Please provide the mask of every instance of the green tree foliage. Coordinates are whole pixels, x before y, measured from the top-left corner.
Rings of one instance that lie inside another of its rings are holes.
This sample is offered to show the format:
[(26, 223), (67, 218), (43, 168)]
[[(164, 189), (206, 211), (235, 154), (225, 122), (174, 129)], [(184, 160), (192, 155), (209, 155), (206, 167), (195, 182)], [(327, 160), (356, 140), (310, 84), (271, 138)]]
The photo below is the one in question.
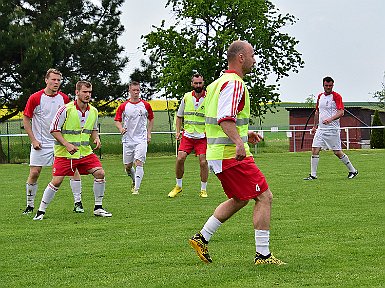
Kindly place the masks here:
[(274, 5), (267, 0), (168, 0), (166, 7), (170, 5), (177, 24), (166, 29), (164, 20), (159, 27), (154, 27), (154, 31), (144, 36), (143, 52), (147, 55), (156, 55), (159, 72), (160, 70), (158, 88), (165, 95), (179, 99), (183, 96), (185, 92), (191, 89), (190, 80), (194, 71), (199, 71), (204, 77), (207, 85), (220, 75), (227, 68), (226, 51), (231, 42), (238, 39), (246, 40), (253, 45), (258, 59), (256, 68), (246, 79), (250, 87), (250, 93), (253, 100), (251, 109), (254, 116), (258, 116), (265, 113), (271, 107), (263, 104), (269, 102), (275, 103), (279, 101), (278, 84), (280, 79), (288, 76), (289, 72), (297, 72), (304, 64), (299, 53), (295, 47), (298, 43), (294, 38), (280, 31), (284, 26), (295, 24), (296, 18), (289, 14), (281, 15)]
[[(385, 148), (384, 135), (384, 129), (378, 129), (380, 128), (376, 129), (372, 129), (371, 134), (370, 142), (370, 146), (372, 149), (376, 149)], [(373, 117), (372, 126), (383, 126), (383, 125), (379, 116), (379, 114), (378, 110), (376, 110)]]
[(382, 83), (382, 90), (376, 91), (373, 95), (373, 97), (378, 99), (379, 102), (379, 106), (383, 108), (385, 107), (385, 72), (384, 75), (384, 81)]
[(75, 84), (79, 79), (88, 80), (93, 83), (93, 97), (96, 100), (93, 104), (103, 111), (108, 109), (108, 103), (124, 93), (126, 87), (120, 82), (119, 72), (123, 70), (128, 60), (126, 57), (119, 57), (124, 48), (118, 45), (117, 40), (124, 30), (120, 22), (120, 13), (119, 8), (125, 0), (103, 0), (101, 7), (94, 5), (88, 0), (0, 0), (0, 108), (9, 110), (1, 117), (0, 121), (5, 121), (23, 110), (29, 95), (45, 86), (44, 79), (45, 72), (51, 67), (59, 69), (63, 74), (62, 91), (74, 95)]

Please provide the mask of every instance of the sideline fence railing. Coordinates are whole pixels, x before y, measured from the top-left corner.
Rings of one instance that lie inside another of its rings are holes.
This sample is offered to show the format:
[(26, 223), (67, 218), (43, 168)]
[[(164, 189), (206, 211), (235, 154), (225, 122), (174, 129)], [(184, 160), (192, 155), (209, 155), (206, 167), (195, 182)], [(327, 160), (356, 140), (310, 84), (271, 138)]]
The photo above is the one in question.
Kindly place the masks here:
[[(279, 129), (279, 127), (272, 127), (269, 129), (255, 129), (265, 140), (251, 147), (252, 150), (255, 154), (269, 152), (293, 152), (310, 151), (313, 137), (310, 133), (310, 129)], [(30, 142), (26, 133), (6, 133), (0, 135), (0, 158), (3, 159), (3, 163), (27, 163), (29, 158), (30, 148)], [(369, 127), (341, 127), (341, 137), (343, 149), (370, 149), (370, 134), (373, 129), (384, 129), (385, 126), (373, 126)], [(152, 140), (149, 146), (148, 153), (160, 153), (177, 154), (177, 142), (174, 137), (175, 131), (157, 131), (152, 133)], [(101, 132), (100, 137), (102, 141), (102, 148), (97, 152), (100, 157), (110, 154), (120, 155), (122, 153), (121, 138), (121, 134), (117, 132)]]

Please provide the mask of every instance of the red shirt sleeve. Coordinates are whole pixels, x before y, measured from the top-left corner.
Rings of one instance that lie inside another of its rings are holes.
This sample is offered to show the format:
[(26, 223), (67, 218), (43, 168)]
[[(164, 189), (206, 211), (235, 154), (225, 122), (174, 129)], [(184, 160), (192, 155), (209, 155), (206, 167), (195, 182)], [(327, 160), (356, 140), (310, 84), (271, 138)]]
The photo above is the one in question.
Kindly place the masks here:
[(143, 100), (142, 100), (148, 113), (148, 120), (150, 120), (154, 119), (154, 115), (151, 105), (147, 102)]
[(40, 100), (42, 95), (44, 91), (44, 89), (41, 90), (31, 95), (27, 101), (26, 107), (25, 108), (23, 112), (23, 115), (28, 117), (29, 118), (33, 118), (33, 113), (35, 108), (39, 105), (40, 105)]
[(344, 105), (342, 100), (342, 96), (338, 93), (336, 92), (332, 92), (333, 94), (333, 100), (335, 101), (337, 110), (344, 110)]
[(64, 92), (59, 91), (58, 94), (59, 94), (63, 97), (64, 103), (65, 104), (69, 103), (70, 101), (69, 97), (67, 97), (69, 96), (63, 93)]
[(322, 93), (320, 93), (317, 97), (316, 105), (315, 109), (318, 110), (319, 110), (319, 101), (320, 97), (324, 94)]
[(125, 107), (127, 103), (127, 101), (123, 103), (118, 107), (118, 108), (116, 112), (116, 114), (114, 120), (115, 121), (122, 122), (122, 115), (125, 109)]

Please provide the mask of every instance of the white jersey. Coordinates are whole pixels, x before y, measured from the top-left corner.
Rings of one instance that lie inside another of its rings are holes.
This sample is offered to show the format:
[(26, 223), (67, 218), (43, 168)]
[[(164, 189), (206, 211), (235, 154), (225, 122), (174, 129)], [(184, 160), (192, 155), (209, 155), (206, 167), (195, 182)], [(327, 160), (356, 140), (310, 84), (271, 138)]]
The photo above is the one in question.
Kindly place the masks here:
[(32, 119), (32, 131), (36, 140), (40, 142), (43, 148), (53, 148), (54, 144), (54, 139), (50, 132), (50, 124), (59, 108), (63, 106), (70, 101), (69, 100), (68, 96), (61, 92), (54, 95), (46, 95), (43, 89), (31, 95), (28, 100), (26, 106), (24, 110), (23, 115), (31, 119)]
[(344, 108), (341, 95), (333, 91), (330, 95), (326, 95), (322, 92), (318, 97), (316, 107), (319, 113), (319, 128), (324, 129), (340, 129), (340, 119), (333, 120), (330, 124), (323, 124), (324, 120), (333, 116), (339, 111), (337, 110), (343, 110)]
[(128, 100), (120, 105), (117, 110), (116, 115), (114, 120), (122, 123), (123, 128), (125, 128), (127, 132), (122, 135), (122, 143), (135, 143), (137, 144), (145, 142), (147, 143), (147, 121), (153, 119), (154, 115), (150, 104), (140, 98), (139, 102), (134, 103)]

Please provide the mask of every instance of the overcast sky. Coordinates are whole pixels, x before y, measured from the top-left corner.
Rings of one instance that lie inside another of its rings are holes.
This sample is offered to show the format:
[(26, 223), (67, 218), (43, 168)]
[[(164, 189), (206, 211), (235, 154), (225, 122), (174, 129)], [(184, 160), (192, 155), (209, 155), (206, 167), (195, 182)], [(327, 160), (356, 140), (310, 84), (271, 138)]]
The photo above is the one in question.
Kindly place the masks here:
[[(385, 70), (385, 37), (384, 33), (385, 21), (385, 0), (271, 0), (283, 13), (290, 13), (298, 18), (297, 23), (284, 30), (299, 41), (297, 48), (305, 62), (305, 67), (297, 74), (292, 74), (287, 78), (281, 80), (280, 95), (281, 101), (303, 102), (311, 94), (315, 95), (322, 91), (322, 77), (331, 75), (335, 81), (334, 90), (341, 93), (344, 101), (373, 101), (371, 93), (381, 89)], [(129, 75), (139, 64), (139, 60), (144, 57), (138, 47), (142, 44), (141, 35), (149, 34), (152, 25), (159, 26), (162, 20), (170, 24), (173, 20), (170, 10), (163, 8), (168, 0), (127, 0), (122, 8), (123, 13), (121, 19), (126, 31), (119, 41), (126, 49), (125, 53), (131, 60), (122, 77), (124, 81), (128, 80)]]

